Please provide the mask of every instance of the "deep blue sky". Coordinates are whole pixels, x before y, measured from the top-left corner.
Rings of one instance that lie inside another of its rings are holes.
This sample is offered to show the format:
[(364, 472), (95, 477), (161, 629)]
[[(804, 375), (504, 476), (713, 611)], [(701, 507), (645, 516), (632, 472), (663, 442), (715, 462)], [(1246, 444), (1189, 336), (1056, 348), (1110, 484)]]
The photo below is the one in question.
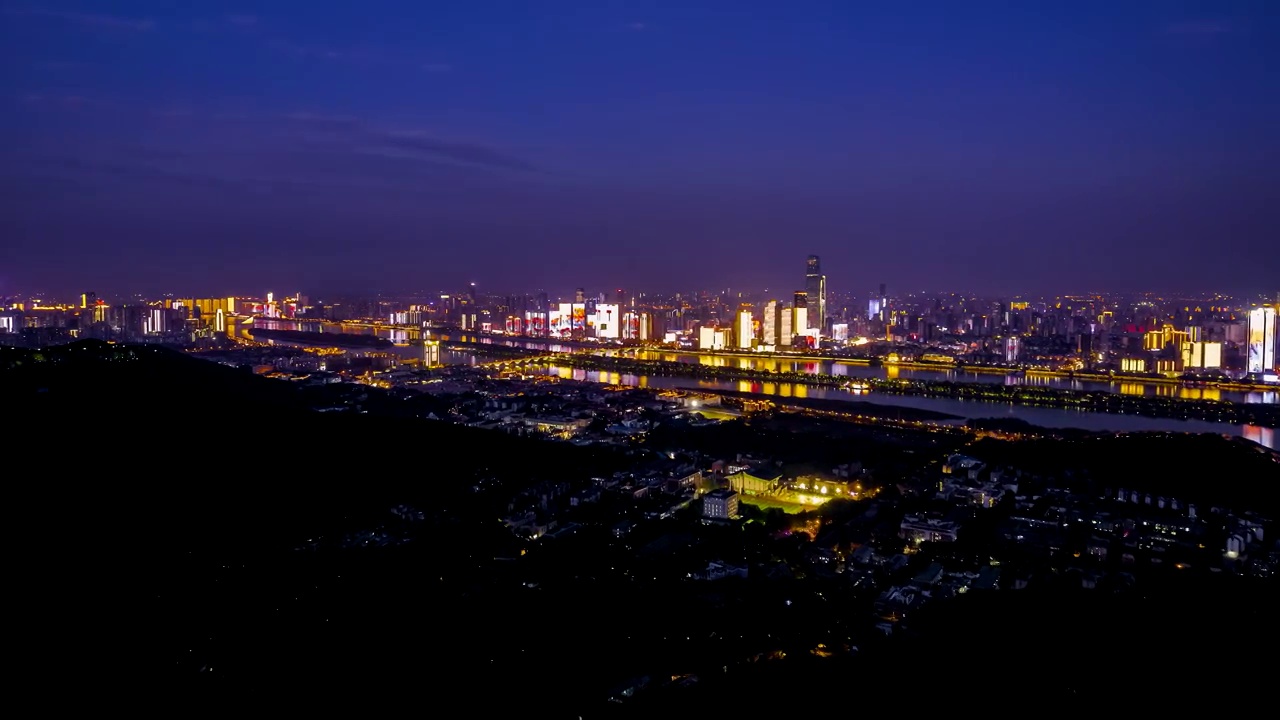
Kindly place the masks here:
[(541, 1), (88, 2), (0, 0), (0, 193), (0, 290), (197, 293), (435, 288), (473, 281), (491, 289), (801, 287), (805, 254), (820, 253), (833, 290), (940, 288), (992, 292), (1154, 289), (1274, 290), (1280, 270), (1280, 2), (985, 2)]

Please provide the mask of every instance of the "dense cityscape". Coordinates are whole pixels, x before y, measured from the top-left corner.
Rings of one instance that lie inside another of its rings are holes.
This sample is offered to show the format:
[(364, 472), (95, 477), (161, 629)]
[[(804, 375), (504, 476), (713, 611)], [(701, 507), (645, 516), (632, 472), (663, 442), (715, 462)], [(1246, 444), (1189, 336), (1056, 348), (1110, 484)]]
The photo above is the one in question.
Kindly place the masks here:
[[(807, 322), (808, 291), (785, 303), (699, 294), (694, 299), (630, 297), (485, 297), (472, 286), (458, 295), (323, 303), (301, 297), (161, 299), (116, 305), (87, 292), (78, 302), (10, 300), (0, 366), (33, 419), (111, 404), (136, 417), (220, 404), (209, 421), (239, 424), (264, 414), (295, 428), (267, 449), (333, 433), (342, 446), (410, 447), (458, 427), (456, 444), (524, 457), (561, 444), (578, 455), (545, 469), (519, 462), (456, 460), (451, 480), (375, 493), (337, 515), (266, 521), (255, 542), (210, 541), (226, 533), (216, 518), (181, 562), (185, 603), (212, 614), (160, 639), (157, 651), (179, 671), (266, 672), (244, 629), (283, 622), (307, 658), (288, 656), (313, 672), (357, 673), (333, 651), (373, 630), (340, 578), (379, 586), (381, 573), (432, 557), (446, 575), (409, 593), (466, 618), (513, 603), (561, 623), (620, 592), (684, 606), (685, 620), (596, 622), (587, 637), (566, 630), (520, 631), (492, 618), (479, 648), (441, 644), (464, 667), (509, 672), (530, 656), (557, 658), (557, 675), (524, 670), (520, 692), (560, 707), (646, 712), (729, 693), (748, 703), (744, 683), (856, 673), (947, 640), (962, 601), (1024, 591), (1039, 602), (1143, 602), (1213, 578), (1272, 585), (1280, 564), (1274, 521), (1279, 507), (1275, 309), (1224, 298), (1064, 298), (1047, 301), (896, 298), (875, 293), (865, 309), (827, 298), (822, 275), (806, 277), (824, 322)], [(1156, 425), (1098, 433), (1078, 427), (1116, 414)], [(147, 383), (184, 397), (156, 407), (132, 393)], [(1017, 416), (1030, 406), (1067, 414), (1049, 428)], [(1026, 692), (1054, 691), (1052, 672), (1023, 680)], [(440, 532), (468, 538), (463, 555), (451, 560)], [(309, 425), (345, 417), (383, 423), (374, 427)], [(285, 615), (266, 608), (307, 587)], [(608, 658), (582, 655), (587, 642), (609, 646)], [(961, 414), (945, 402), (958, 396), (970, 406)], [(918, 398), (920, 405), (885, 404), (893, 397)], [(224, 603), (242, 608), (219, 620)]]
[(422, 340), (434, 331), (684, 350), (803, 354), (868, 359), (906, 365), (962, 366), (1214, 381), (1277, 382), (1276, 315), (1280, 297), (1239, 299), (1215, 293), (1191, 296), (1129, 295), (1075, 295), (1030, 299), (988, 299), (954, 294), (889, 296), (885, 285), (861, 295), (829, 293), (818, 255), (807, 257), (802, 288), (780, 300), (762, 292), (706, 291), (662, 297), (617, 290), (590, 293), (579, 287), (570, 298), (553, 298), (543, 291), (534, 295), (482, 294), (473, 283), (459, 292), (325, 300), (298, 293), (288, 296), (192, 298), (168, 295), (162, 298), (108, 299), (90, 291), (68, 301), (35, 296), (6, 298), (0, 320), (5, 345), (39, 346), (79, 339), (156, 343), (188, 349), (241, 340), (255, 321), (286, 321), (343, 328), (343, 334), (372, 334), (399, 343)]
[(159, 687), (253, 688), (301, 713), (373, 709), (484, 718), (767, 717), (825, 714), (1163, 714), (1225, 711), (1269, 695), (1280, 641), (1280, 164), (1280, 14), (1263, 0), (1139, 3), (778, 3), (759, 0), (515, 3), (182, 3), (33, 0), (1, 8), (3, 142), (0, 147), (0, 404), (16, 559), (9, 574), (22, 673), (159, 680)]
[(300, 292), (285, 296), (108, 300), (91, 291), (70, 302), (34, 297), (8, 298), (0, 318), (0, 344), (36, 348), (83, 339), (160, 345), (197, 353), (268, 347), (309, 349), (307, 357), (278, 360), (288, 369), (330, 373), (334, 379), (388, 386), (419, 382), (441, 367), (507, 360), (507, 370), (555, 375), (567, 369), (621, 384), (665, 382), (677, 390), (680, 377), (724, 390), (773, 395), (808, 386), (861, 396), (942, 398), (1244, 425), (1253, 438), (1273, 447), (1272, 428), (1279, 424), (1277, 314), (1280, 298), (1237, 299), (1218, 294), (1189, 297), (1080, 295), (1033, 299), (983, 299), (952, 294), (890, 296), (885, 285), (861, 296), (829, 293), (820, 258), (810, 254), (804, 264), (803, 288), (780, 300), (763, 293), (703, 291), (666, 297), (617, 290), (591, 293), (580, 287), (571, 296), (484, 294), (472, 282), (459, 291), (395, 297), (313, 299)]

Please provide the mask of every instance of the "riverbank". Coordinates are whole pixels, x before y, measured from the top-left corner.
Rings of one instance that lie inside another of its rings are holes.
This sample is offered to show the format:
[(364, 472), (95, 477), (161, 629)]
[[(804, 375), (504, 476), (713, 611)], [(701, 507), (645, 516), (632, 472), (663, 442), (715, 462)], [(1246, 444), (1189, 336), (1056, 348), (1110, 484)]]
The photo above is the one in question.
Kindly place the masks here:
[(888, 362), (877, 358), (855, 357), (830, 354), (817, 354), (740, 351), (729, 349), (716, 350), (674, 349), (659, 346), (651, 347), (624, 347), (617, 350), (623, 355), (639, 351), (713, 357), (726, 357), (787, 362), (830, 362), (854, 366), (895, 368), (899, 370), (974, 373), (1004, 376), (1023, 374), (1031, 376), (1056, 378), (1089, 382), (1112, 383), (1129, 382), (1173, 386), (1189, 386), (1239, 392), (1263, 392), (1280, 390), (1276, 385), (1220, 379), (1195, 379), (1143, 373), (1115, 373), (1080, 371), (1066, 371), (1037, 367), (1016, 368), (973, 364), (911, 361)]
[(1184, 420), (1196, 420), (1267, 427), (1280, 427), (1280, 405), (1251, 405), (1221, 401), (1147, 397), (1031, 386), (990, 384), (919, 380), (851, 379), (839, 376), (726, 367), (610, 356), (573, 354), (558, 357), (556, 363), (577, 368), (640, 375), (684, 377), (706, 380), (743, 380), (765, 382), (786, 382), (811, 386), (850, 389), (856, 388), (889, 394), (966, 400)]
[(965, 418), (953, 414), (929, 410), (877, 404), (872, 402), (857, 400), (839, 400), (819, 398), (803, 398), (772, 396), (762, 396), (757, 393), (728, 390), (711, 390), (695, 387), (680, 388), (690, 392), (709, 393), (736, 400), (766, 402), (775, 406), (837, 413), (862, 418), (899, 421), (906, 423), (954, 423), (958, 425)]
[(394, 344), (389, 340), (377, 336), (339, 333), (330, 333), (290, 330), (280, 330), (260, 328), (254, 328), (250, 334), (254, 339), (277, 340), (321, 347), (334, 347), (348, 349), (377, 350), (393, 348)]

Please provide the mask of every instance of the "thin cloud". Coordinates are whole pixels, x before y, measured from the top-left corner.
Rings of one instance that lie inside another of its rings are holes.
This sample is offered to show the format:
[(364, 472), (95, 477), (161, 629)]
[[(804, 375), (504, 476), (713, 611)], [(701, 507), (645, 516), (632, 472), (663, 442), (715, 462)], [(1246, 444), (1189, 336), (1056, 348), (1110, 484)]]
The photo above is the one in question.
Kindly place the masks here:
[(153, 20), (134, 18), (112, 15), (81, 13), (33, 8), (16, 8), (5, 10), (6, 14), (17, 16), (38, 17), (51, 18), (86, 27), (143, 32), (153, 30), (158, 26)]
[(451, 72), (453, 68), (452, 65), (445, 63), (427, 63), (422, 66), (423, 71), (438, 74)]
[(381, 133), (380, 138), (381, 144), (390, 149), (417, 152), (437, 160), (441, 159), (471, 165), (488, 167), (497, 169), (530, 172), (537, 171), (532, 164), (492, 147), (477, 144), (453, 142), (416, 134), (393, 134)]
[(241, 27), (255, 27), (258, 23), (258, 19), (256, 15), (240, 14), (227, 15), (226, 20), (229, 24)]
[(442, 162), (479, 168), (526, 173), (540, 172), (539, 168), (524, 159), (499, 148), (484, 144), (446, 140), (423, 132), (392, 132), (372, 127), (352, 116), (298, 111), (275, 116), (277, 124), (280, 120), (297, 126), (288, 131), (296, 138), (307, 137), (330, 149), (335, 145), (341, 145), (355, 153), (391, 156), (437, 163)]
[[(291, 189), (307, 192), (314, 190), (375, 189), (381, 193), (438, 194), (460, 187), (494, 186), (539, 172), (533, 164), (500, 148), (481, 143), (455, 141), (417, 132), (391, 132), (343, 115), (314, 113), (213, 115), (174, 106), (151, 114), (165, 121), (143, 145), (85, 142), (72, 146), (52, 141), (0, 152), (0, 171), (27, 177), (81, 183), (93, 188), (194, 186), (252, 193)], [(52, 107), (64, 99), (41, 96), (31, 101)]]
[(1164, 34), (1182, 36), (1216, 36), (1234, 32), (1235, 28), (1229, 23), (1224, 21), (1202, 20), (1195, 20), (1168, 24), (1163, 29)]
[(90, 104), (90, 100), (82, 96), (57, 94), (53, 95), (39, 94), (29, 94), (19, 98), (24, 105), (46, 110), (52, 109), (79, 110)]
[(636, 21), (638, 22), (632, 22), (627, 25), (628, 29), (637, 32), (641, 32), (646, 30), (650, 27), (646, 23)]

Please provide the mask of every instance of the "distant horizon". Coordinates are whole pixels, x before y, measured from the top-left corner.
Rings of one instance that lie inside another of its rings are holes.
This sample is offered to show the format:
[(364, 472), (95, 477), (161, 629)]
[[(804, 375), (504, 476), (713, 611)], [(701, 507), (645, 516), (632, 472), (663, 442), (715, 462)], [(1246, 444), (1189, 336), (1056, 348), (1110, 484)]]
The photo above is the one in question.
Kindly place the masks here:
[[(25, 292), (0, 288), (0, 298), (23, 300), (38, 299), (66, 303), (78, 302), (82, 293), (93, 292), (101, 299), (121, 299), (206, 298), (229, 297), (262, 299), (270, 292), (280, 298), (292, 296), (296, 291), (311, 300), (337, 299), (412, 298), (437, 298), (441, 295), (465, 292), (468, 284), (460, 283), (457, 287), (413, 290), (351, 290), (331, 292), (288, 289), (263, 290), (258, 292), (228, 291), (195, 293), (182, 291), (121, 292), (103, 291), (93, 288), (67, 292)], [(1224, 292), (1220, 290), (1073, 290), (1054, 292), (978, 292), (951, 290), (910, 290), (895, 293), (893, 285), (886, 283), (888, 297), (896, 298), (917, 296), (931, 298), (954, 296), (996, 300), (1003, 299), (1045, 300), (1068, 297), (1095, 296), (1111, 297), (1122, 296), (1156, 295), (1171, 299), (1187, 299), (1216, 294), (1249, 304), (1276, 302), (1280, 289), (1240, 292)], [(657, 290), (621, 288), (629, 297), (641, 292), (651, 297), (670, 297), (678, 293), (686, 297), (702, 293), (723, 294), (726, 290), (762, 299), (790, 300), (794, 292), (803, 291), (799, 283), (796, 288), (789, 290), (757, 289), (727, 287), (678, 290)], [(477, 295), (484, 297), (524, 296), (533, 297), (545, 291), (553, 300), (572, 297), (577, 287), (565, 291), (535, 290), (487, 290), (477, 282)], [(873, 285), (862, 291), (850, 291), (828, 288), (828, 297), (849, 296), (860, 299), (872, 297), (877, 287)], [(598, 288), (583, 286), (588, 297), (610, 296), (618, 287)]]

